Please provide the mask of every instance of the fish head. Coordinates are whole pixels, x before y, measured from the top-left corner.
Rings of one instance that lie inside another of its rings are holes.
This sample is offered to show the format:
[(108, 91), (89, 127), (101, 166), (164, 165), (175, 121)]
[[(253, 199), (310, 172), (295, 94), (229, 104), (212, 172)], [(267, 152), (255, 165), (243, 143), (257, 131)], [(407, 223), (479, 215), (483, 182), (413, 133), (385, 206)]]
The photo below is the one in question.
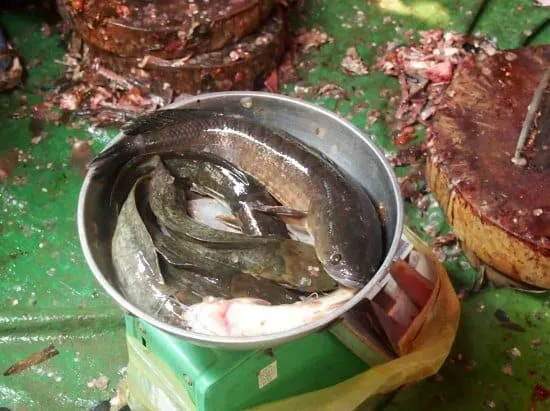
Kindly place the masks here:
[(360, 253), (357, 247), (349, 247), (344, 244), (335, 244), (323, 250), (317, 250), (322, 253), (319, 258), (326, 272), (335, 280), (340, 284), (346, 287), (355, 288), (359, 288), (364, 286), (370, 277), (366, 271), (370, 272), (370, 263), (364, 252)]
[(381, 247), (379, 243), (371, 240), (372, 234), (369, 224), (365, 224), (364, 217), (355, 219), (347, 218), (334, 218), (317, 225), (314, 235), (315, 239), (315, 246), (317, 257), (330, 277), (337, 281), (342, 286), (353, 288), (362, 288), (376, 272), (381, 254)]

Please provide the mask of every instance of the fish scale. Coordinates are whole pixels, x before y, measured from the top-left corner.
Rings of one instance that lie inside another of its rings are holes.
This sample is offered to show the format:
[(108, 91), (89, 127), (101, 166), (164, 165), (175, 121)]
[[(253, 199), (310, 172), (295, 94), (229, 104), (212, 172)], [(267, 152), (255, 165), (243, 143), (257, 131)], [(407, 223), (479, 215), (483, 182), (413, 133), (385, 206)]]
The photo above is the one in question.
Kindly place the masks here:
[[(236, 233), (229, 233), (208, 227), (190, 218), (175, 199), (184, 197), (178, 194), (174, 186), (168, 182), (172, 176), (159, 162), (139, 197), (147, 200), (140, 203), (138, 207), (158, 252), (171, 264), (204, 272), (217, 273), (228, 275), (247, 274), (281, 283), (304, 292), (330, 291), (337, 285), (324, 271), (319, 269), (313, 246), (294, 240), (276, 237), (268, 239), (251, 237)], [(213, 247), (209, 239), (210, 234), (219, 242), (224, 243), (223, 247)], [(195, 230), (203, 237), (203, 241), (193, 241), (197, 237)], [(317, 268), (315, 275), (311, 275), (309, 267)]]
[[(368, 194), (334, 164), (324, 156), (280, 130), (273, 130), (253, 121), (236, 116), (204, 110), (169, 109), (142, 116), (123, 129), (125, 136), (100, 154), (92, 161), (93, 175), (97, 178), (114, 171), (131, 158), (138, 156), (175, 152), (205, 152), (221, 157), (257, 180), (281, 203), (294, 209), (308, 211), (308, 229), (314, 239), (317, 256), (329, 274), (343, 286), (361, 287), (373, 276), (381, 262), (383, 252), (382, 229), (377, 212)], [(288, 176), (282, 181), (278, 176)]]

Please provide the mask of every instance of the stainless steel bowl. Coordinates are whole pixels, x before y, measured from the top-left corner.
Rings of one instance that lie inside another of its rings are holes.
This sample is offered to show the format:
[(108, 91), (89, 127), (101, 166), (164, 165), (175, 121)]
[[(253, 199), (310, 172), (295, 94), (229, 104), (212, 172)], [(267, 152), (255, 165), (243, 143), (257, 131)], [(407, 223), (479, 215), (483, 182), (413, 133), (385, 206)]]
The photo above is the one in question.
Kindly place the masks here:
[(360, 183), (383, 210), (386, 257), (373, 279), (350, 300), (320, 320), (288, 331), (264, 336), (235, 338), (210, 336), (189, 331), (160, 321), (148, 315), (126, 300), (117, 287), (114, 270), (110, 258), (110, 242), (98, 237), (98, 229), (104, 222), (105, 217), (104, 208), (105, 200), (100, 194), (104, 188), (88, 175), (85, 179), (81, 190), (78, 207), (78, 227), (81, 244), (87, 261), (95, 277), (114, 300), (126, 311), (171, 334), (182, 337), (198, 345), (232, 349), (268, 348), (297, 339), (331, 325), (361, 300), (371, 296), (374, 290), (380, 287), (380, 281), (385, 278), (390, 264), (397, 250), (403, 227), (403, 203), (398, 184), (392, 169), (382, 153), (369, 138), (354, 126), (332, 112), (304, 101), (270, 93), (240, 91), (212, 93), (191, 97), (174, 103), (165, 108), (199, 107), (236, 112), (253, 118), (269, 126), (273, 125), (283, 129), (302, 141), (326, 154)]

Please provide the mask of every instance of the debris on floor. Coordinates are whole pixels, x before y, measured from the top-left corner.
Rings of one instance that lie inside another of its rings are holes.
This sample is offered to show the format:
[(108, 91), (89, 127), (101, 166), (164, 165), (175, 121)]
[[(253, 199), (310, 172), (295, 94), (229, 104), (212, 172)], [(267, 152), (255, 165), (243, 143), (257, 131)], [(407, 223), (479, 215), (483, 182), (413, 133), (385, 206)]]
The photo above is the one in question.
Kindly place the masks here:
[(109, 382), (109, 378), (104, 375), (99, 376), (101, 377), (95, 378), (93, 379), (88, 382), (87, 385), (90, 388), (94, 388), (100, 390), (104, 390), (108, 388)]
[(347, 49), (345, 56), (341, 62), (341, 66), (343, 70), (346, 74), (353, 75), (366, 75), (370, 72), (365, 62), (361, 58), (355, 47), (352, 47)]
[(55, 356), (59, 354), (59, 351), (52, 345), (48, 346), (48, 347), (41, 351), (31, 355), (25, 359), (18, 362), (9, 367), (2, 375), (7, 376), (19, 373), (35, 365), (42, 363)]
[(439, 28), (421, 32), (420, 43), (396, 47), (396, 43), (389, 43), (385, 55), (377, 60), (376, 67), (388, 75), (398, 78), (401, 89), (401, 101), (394, 117), (398, 120), (394, 126), (396, 133), (395, 141), (400, 145), (405, 145), (414, 138), (414, 131), (410, 127), (419, 124), (428, 125), (427, 121), (431, 118), (437, 109), (452, 78), (454, 70), (459, 63), (467, 58), (475, 58), (482, 59), (486, 56), (493, 55), (496, 51), (496, 46), (488, 40), (480, 37), (469, 36), (453, 31), (445, 32)]

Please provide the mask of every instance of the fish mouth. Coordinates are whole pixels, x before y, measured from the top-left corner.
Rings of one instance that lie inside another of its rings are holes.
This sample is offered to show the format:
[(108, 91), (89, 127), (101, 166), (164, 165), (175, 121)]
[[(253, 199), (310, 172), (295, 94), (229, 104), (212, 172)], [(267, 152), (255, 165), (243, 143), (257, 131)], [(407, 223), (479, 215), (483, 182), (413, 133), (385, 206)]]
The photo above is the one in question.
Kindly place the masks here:
[(333, 277), (339, 284), (345, 287), (359, 289), (364, 287), (365, 283), (349, 279), (337, 278)]
[(327, 273), (338, 283), (343, 286), (349, 288), (362, 288), (366, 285), (366, 281), (360, 281), (353, 278), (356, 276), (347, 270), (341, 271), (343, 270), (328, 270), (327, 268)]

